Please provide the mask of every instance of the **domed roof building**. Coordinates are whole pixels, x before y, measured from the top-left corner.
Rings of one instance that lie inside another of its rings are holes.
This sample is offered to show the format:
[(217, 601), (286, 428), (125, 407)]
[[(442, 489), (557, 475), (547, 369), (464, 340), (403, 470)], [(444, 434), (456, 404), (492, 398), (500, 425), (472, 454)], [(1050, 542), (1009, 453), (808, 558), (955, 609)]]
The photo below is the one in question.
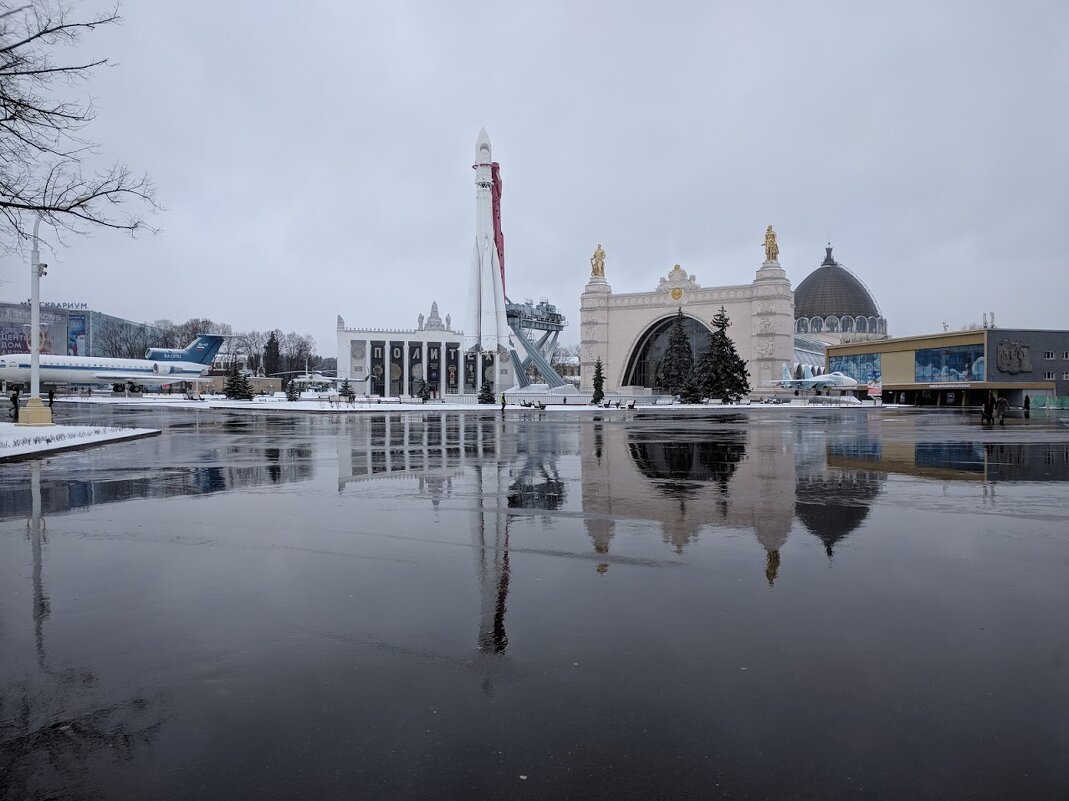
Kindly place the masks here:
[(823, 263), (801, 282), (794, 291), (795, 309), (795, 332), (813, 337), (830, 344), (887, 338), (887, 326), (873, 297), (860, 279), (833, 258), (830, 244)]

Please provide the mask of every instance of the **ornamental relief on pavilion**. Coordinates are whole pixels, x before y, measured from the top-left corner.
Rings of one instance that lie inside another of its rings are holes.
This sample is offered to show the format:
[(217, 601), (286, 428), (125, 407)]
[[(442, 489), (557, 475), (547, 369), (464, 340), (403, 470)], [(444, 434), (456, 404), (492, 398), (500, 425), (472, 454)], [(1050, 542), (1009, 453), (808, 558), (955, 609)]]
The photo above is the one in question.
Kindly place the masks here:
[[(731, 300), (746, 300), (753, 296), (749, 289), (737, 289), (723, 290), (701, 289), (695, 292), (681, 293), (679, 300), (693, 304), (720, 302)], [(663, 295), (644, 293), (634, 295), (614, 296), (608, 303), (609, 308), (665, 308), (666, 304)]]
[(1032, 371), (1032, 363), (1030, 353), (1030, 347), (1015, 341), (1004, 340), (998, 344), (996, 352), (996, 364), (999, 371), (1008, 374), (1015, 374)]

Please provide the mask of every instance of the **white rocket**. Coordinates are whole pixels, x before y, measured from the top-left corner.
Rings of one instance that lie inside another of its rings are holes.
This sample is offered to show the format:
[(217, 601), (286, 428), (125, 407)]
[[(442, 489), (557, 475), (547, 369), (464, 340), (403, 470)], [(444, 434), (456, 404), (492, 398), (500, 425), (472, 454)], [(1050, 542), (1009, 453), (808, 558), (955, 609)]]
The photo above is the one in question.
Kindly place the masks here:
[(499, 237), (495, 225), (493, 209), (494, 168), (490, 140), (483, 128), (477, 138), (475, 163), (476, 209), (475, 241), (472, 261), (464, 339), (464, 351), (476, 350), (491, 353), (512, 348), (506, 314), (503, 274), (498, 246)]

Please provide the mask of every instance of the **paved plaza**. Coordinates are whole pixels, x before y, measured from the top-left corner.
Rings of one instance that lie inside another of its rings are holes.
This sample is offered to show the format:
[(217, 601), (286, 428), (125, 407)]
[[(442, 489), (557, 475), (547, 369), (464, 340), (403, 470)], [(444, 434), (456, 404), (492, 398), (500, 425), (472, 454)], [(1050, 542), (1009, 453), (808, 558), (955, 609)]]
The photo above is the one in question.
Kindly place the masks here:
[(651, 799), (656, 798), (1055, 798), (1069, 785), (1066, 609), (1069, 559), (1069, 427), (1054, 410), (981, 428), (974, 415), (891, 409), (609, 414), (463, 410), (329, 416), (64, 404), (61, 423), (160, 430), (161, 436), (0, 466), (0, 797), (129, 798)]

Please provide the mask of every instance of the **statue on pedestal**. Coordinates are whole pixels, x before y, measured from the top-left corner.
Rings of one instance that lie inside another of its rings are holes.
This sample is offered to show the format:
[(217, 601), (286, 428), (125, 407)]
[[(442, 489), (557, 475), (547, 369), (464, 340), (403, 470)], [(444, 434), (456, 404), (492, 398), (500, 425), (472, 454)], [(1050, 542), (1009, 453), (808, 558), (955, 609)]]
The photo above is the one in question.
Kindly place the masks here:
[(600, 242), (590, 260), (591, 264), (591, 279), (604, 279), (604, 271), (605, 253)]
[(779, 253), (776, 234), (773, 229), (772, 225), (768, 225), (766, 231), (764, 241), (764, 245), (766, 257), (766, 262), (772, 262), (777, 261)]

